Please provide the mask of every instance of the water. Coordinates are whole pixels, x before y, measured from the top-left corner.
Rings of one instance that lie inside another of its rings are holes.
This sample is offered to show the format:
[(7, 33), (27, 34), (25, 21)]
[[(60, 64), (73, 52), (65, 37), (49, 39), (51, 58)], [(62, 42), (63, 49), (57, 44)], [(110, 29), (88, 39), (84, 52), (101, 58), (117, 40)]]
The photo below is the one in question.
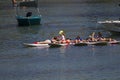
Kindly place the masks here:
[[(75, 36), (79, 35), (83, 38), (86, 38), (90, 33), (94, 31), (96, 32), (100, 31), (104, 33), (102, 34), (107, 37), (111, 35), (109, 32), (102, 29), (103, 26), (97, 23), (97, 21), (101, 20), (112, 19), (117, 19), (119, 18), (120, 10), (117, 3), (84, 3), (80, 4), (76, 3), (70, 4), (65, 4), (61, 3), (63, 4), (42, 4), (40, 5), (40, 9), (42, 16), (42, 25), (37, 26), (23, 27), (17, 27), (17, 23), (14, 16), (14, 11), (12, 8), (8, 9), (2, 9), (0, 12), (1, 16), (0, 21), (0, 80), (120, 80), (120, 61), (119, 63), (120, 55), (120, 45), (97, 46), (87, 46), (81, 47), (69, 46), (58, 48), (49, 48), (33, 47), (27, 48), (23, 46), (23, 43), (26, 42), (30, 43), (36, 41), (41, 41), (46, 39), (50, 39), (52, 37), (56, 35), (58, 35), (59, 30), (64, 30), (66, 34), (66, 36), (74, 40)], [(114, 38), (118, 40), (120, 40), (119, 36), (111, 36)]]

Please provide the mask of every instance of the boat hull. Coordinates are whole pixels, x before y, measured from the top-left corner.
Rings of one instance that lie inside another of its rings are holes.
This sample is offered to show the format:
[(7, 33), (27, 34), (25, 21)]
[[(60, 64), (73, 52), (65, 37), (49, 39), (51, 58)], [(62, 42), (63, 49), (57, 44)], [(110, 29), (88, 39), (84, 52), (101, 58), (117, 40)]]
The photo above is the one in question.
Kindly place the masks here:
[(109, 41), (111, 42), (107, 42), (110, 44), (120, 44), (120, 41)]
[(104, 41), (99, 41), (95, 42), (89, 42), (77, 43), (73, 45), (76, 46), (81, 46), (94, 45), (99, 46), (103, 46), (108, 44), (108, 42)]
[(104, 29), (108, 31), (116, 33), (120, 33), (120, 21), (118, 20), (119, 21), (115, 20), (117, 21), (103, 21), (97, 22), (104, 25), (105, 26)]
[(90, 45), (103, 46), (107, 45), (109, 43), (106, 41), (99, 41), (95, 42), (89, 42), (86, 44)]
[(49, 45), (47, 44), (40, 44), (28, 43), (23, 43), (24, 46), (29, 47), (49, 47)]
[(41, 19), (41, 17), (39, 16), (35, 17), (37, 16), (33, 17), (26, 17), (18, 16), (16, 17), (18, 24), (18, 26), (27, 26), (36, 25), (40, 25)]
[(55, 43), (54, 43), (47, 44), (51, 47), (49, 48), (53, 48), (65, 46), (69, 44), (59, 44)]
[(84, 42), (82, 43), (75, 43), (74, 46), (87, 46), (88, 44)]
[(52, 48), (63, 47), (68, 45), (81, 46), (93, 45), (98, 46), (105, 46), (109, 44), (120, 44), (120, 41), (107, 41), (109, 42), (105, 41), (98, 41), (96, 42), (85, 42), (81, 43), (69, 44), (64, 44), (50, 43), (23, 43), (24, 46), (29, 47), (48, 47)]

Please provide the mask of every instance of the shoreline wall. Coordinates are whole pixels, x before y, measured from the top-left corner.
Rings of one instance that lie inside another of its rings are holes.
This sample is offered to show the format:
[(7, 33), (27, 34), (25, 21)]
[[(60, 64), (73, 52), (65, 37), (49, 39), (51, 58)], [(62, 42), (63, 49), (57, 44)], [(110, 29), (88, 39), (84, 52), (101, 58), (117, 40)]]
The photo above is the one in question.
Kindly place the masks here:
[[(114, 3), (112, 2), (118, 3), (119, 6), (119, 0), (38, 0), (39, 4), (65, 4), (78, 3), (80, 4), (85, 3), (89, 3), (87, 4), (92, 3)], [(0, 3), (0, 9), (2, 10), (3, 9), (12, 8), (13, 7), (12, 4), (12, 0), (1, 0)]]

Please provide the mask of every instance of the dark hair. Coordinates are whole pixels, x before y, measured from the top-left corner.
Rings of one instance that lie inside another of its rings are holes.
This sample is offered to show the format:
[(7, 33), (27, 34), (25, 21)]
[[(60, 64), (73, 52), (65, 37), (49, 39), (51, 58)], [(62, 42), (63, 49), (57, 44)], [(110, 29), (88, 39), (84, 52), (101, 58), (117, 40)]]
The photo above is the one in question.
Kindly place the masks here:
[(27, 12), (26, 17), (30, 17), (32, 14), (32, 12)]
[(80, 36), (77, 36), (76, 39), (80, 39)]
[(98, 32), (98, 37), (103, 37), (101, 32)]

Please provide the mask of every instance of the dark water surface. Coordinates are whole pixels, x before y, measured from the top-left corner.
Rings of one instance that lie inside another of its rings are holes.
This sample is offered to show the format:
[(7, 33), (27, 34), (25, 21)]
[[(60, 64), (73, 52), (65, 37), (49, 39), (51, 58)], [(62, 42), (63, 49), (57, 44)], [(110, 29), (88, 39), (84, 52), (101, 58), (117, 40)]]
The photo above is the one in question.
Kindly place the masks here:
[[(87, 46), (81, 47), (69, 46), (58, 48), (49, 48), (33, 47), (27, 48), (23, 46), (24, 41), (25, 42), (29, 42), (40, 41), (47, 39), (52, 39), (50, 38), (58, 34), (59, 30), (64, 30), (66, 34), (66, 36), (72, 39), (73, 39), (78, 35), (85, 39), (90, 33), (94, 31), (96, 32), (100, 31), (104, 33), (102, 34), (107, 37), (111, 35), (110, 34), (109, 32), (102, 29), (103, 26), (97, 23), (97, 21), (101, 20), (112, 19), (118, 19), (120, 16), (120, 8), (117, 3), (89, 3), (91, 4), (84, 3), (82, 4), (74, 3), (72, 4), (40, 4), (40, 9), (42, 17), (42, 20), (41, 25), (37, 26), (23, 27), (18, 27), (15, 18), (14, 9), (9, 8), (0, 10), (0, 80), (120, 80), (120, 45), (97, 46)], [(114, 38), (118, 40), (120, 40), (119, 36), (111, 36)]]

